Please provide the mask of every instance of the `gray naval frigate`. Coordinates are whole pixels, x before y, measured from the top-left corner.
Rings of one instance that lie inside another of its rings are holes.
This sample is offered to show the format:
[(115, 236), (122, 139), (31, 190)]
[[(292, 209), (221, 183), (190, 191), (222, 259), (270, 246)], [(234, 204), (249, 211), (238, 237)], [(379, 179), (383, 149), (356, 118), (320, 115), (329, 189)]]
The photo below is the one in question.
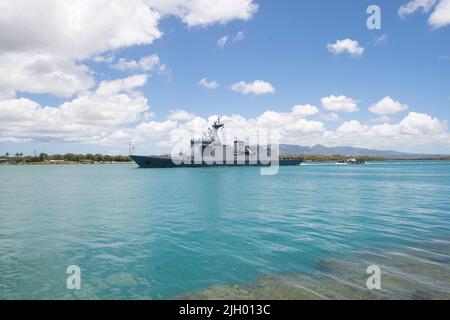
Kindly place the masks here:
[(165, 168), (188, 167), (192, 168), (205, 167), (225, 167), (248, 166), (272, 166), (276, 165), (283, 166), (298, 166), (304, 161), (301, 158), (281, 157), (269, 147), (253, 146), (246, 145), (244, 141), (234, 141), (233, 146), (222, 144), (219, 138), (219, 130), (225, 127), (219, 117), (208, 130), (201, 139), (191, 139), (190, 144), (190, 152), (187, 154), (146, 156), (134, 155), (129, 156), (142, 168)]

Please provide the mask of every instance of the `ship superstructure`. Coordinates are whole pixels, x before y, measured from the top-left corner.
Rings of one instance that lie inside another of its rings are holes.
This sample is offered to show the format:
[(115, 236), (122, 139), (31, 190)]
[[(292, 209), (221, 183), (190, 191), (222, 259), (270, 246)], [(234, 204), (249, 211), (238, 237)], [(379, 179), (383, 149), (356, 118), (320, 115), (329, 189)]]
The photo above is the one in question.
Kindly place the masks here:
[(190, 139), (190, 148), (188, 154), (179, 154), (175, 156), (166, 155), (160, 156), (143, 156), (131, 155), (131, 157), (141, 168), (163, 168), (186, 167), (226, 166), (267, 166), (278, 165), (285, 166), (300, 165), (304, 159), (278, 157), (278, 153), (273, 153), (270, 147), (261, 147), (260, 145), (252, 146), (247, 145), (244, 141), (234, 141), (232, 147), (221, 142), (219, 131), (225, 127), (220, 117), (208, 128), (201, 139)]

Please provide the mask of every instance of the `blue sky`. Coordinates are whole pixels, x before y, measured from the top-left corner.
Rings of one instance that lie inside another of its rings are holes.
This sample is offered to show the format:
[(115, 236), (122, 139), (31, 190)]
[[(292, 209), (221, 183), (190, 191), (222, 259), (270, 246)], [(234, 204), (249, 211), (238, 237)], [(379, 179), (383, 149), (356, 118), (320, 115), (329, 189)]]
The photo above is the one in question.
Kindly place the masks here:
[[(21, 99), (36, 103), (42, 108), (48, 106), (57, 109), (65, 102), (71, 102), (88, 90), (94, 92), (102, 81), (111, 81), (145, 73), (148, 78), (145, 84), (132, 89), (148, 100), (148, 110), (138, 112), (128, 120), (112, 121), (109, 127), (74, 118), (80, 130), (93, 131), (92, 136), (49, 132), (42, 134), (40, 123), (27, 125), (21, 120), (19, 127), (27, 127), (24, 134), (11, 119), (0, 124), (0, 154), (17, 152), (32, 153), (33, 150), (50, 152), (128, 152), (128, 140), (136, 144), (142, 152), (160, 152), (169, 149), (172, 131), (194, 127), (188, 123), (196, 117), (200, 126), (204, 126), (210, 115), (229, 115), (230, 127), (236, 127), (233, 115), (241, 116), (251, 123), (269, 110), (288, 116), (294, 105), (311, 105), (317, 108), (317, 113), (287, 121), (282, 130), (294, 124), (315, 127), (312, 131), (286, 129), (286, 143), (309, 145), (320, 143), (332, 145), (339, 144), (422, 152), (450, 153), (450, 148), (446, 123), (450, 118), (450, 23), (437, 28), (427, 21), (441, 3), (434, 3), (425, 13), (421, 7), (402, 18), (398, 9), (410, 1), (297, 1), (241, 0), (259, 7), (244, 19), (238, 10), (235, 17), (212, 19), (206, 23), (189, 23), (178, 13), (168, 13), (157, 21), (156, 27), (162, 34), (159, 38), (147, 39), (147, 44), (120, 44), (105, 48), (93, 49), (80, 58), (70, 57), (72, 63), (85, 66), (95, 83), (65, 96), (53, 93), (54, 89), (28, 89), (16, 88), (14, 95), (3, 98), (3, 108), (11, 116), (15, 109), (5, 108), (6, 101), (11, 105)], [(136, 60), (155, 54), (161, 59), (158, 65), (150, 70), (132, 69), (119, 71), (113, 67), (121, 59)], [(344, 96), (357, 103), (357, 112), (332, 112), (324, 108), (321, 98), (332, 96)], [(256, 80), (261, 80), (271, 85), (276, 92), (264, 94), (243, 94), (230, 90), (231, 86), (241, 81), (249, 84)], [(408, 106), (406, 110), (382, 116), (369, 111), (370, 106), (389, 96), (395, 103)], [(356, 41), (365, 52), (355, 56), (345, 52), (338, 54), (331, 52), (326, 46), (345, 39)], [(381, 7), (381, 30), (369, 30), (366, 25), (367, 16), (366, 9), (371, 3)], [(166, 121), (170, 110), (181, 109), (192, 115), (189, 119), (175, 119), (176, 124), (167, 123), (167, 129), (153, 129)], [(0, 67), (2, 55), (13, 54), (19, 51), (0, 36)], [(213, 90), (202, 87), (198, 82), (203, 78), (217, 82), (220, 86)], [(30, 50), (29, 59), (48, 49), (43, 45), (37, 50)], [(340, 129), (346, 122), (353, 127), (345, 137)], [(149, 131), (135, 130), (141, 123), (151, 123)], [(109, 62), (95, 62), (95, 56), (113, 57)], [(129, 130), (116, 139), (97, 138), (114, 136), (119, 130)], [(328, 121), (326, 115), (332, 113), (340, 117), (338, 121)], [(229, 40), (223, 47), (218, 45), (218, 40), (226, 35)], [(241, 40), (232, 40), (239, 31), (246, 36)], [(64, 126), (71, 127), (70, 118), (64, 116)], [(49, 48), (48, 53), (59, 55), (58, 48)], [(400, 125), (411, 112), (424, 116), (410, 117)], [(449, 16), (447, 7), (443, 7), (444, 18)], [(377, 144), (377, 133), (385, 139)], [(17, 110), (17, 118), (22, 117), (22, 110)], [(356, 139), (364, 129), (364, 137)], [(108, 108), (108, 100), (101, 107)], [(0, 81), (0, 87), (9, 85)]]
[[(148, 47), (134, 48), (123, 52), (125, 56), (136, 58), (156, 52), (172, 71), (169, 76), (156, 76), (151, 79), (145, 91), (151, 99), (152, 109), (162, 118), (169, 109), (184, 108), (203, 116), (219, 113), (237, 113), (247, 116), (256, 116), (269, 108), (279, 111), (287, 111), (296, 103), (319, 103), (321, 97), (331, 94), (344, 94), (362, 101), (361, 106), (367, 107), (389, 93), (401, 101), (407, 101), (415, 110), (449, 118), (450, 74), (450, 60), (442, 60), (441, 56), (450, 55), (450, 31), (443, 29), (432, 31), (426, 22), (427, 16), (418, 14), (402, 21), (397, 14), (400, 1), (381, 1), (382, 8), (382, 30), (369, 31), (366, 26), (366, 9), (371, 1), (286, 1), (281, 5), (275, 1), (259, 1), (260, 8), (251, 21), (237, 21), (221, 26), (187, 28), (176, 18), (163, 21), (161, 28), (166, 34), (163, 40)], [(249, 81), (264, 79), (273, 84), (278, 91), (275, 95), (260, 97), (236, 95), (223, 87), (243, 79)], [(346, 56), (335, 56), (326, 50), (326, 44), (345, 38), (357, 39), (366, 50), (364, 56), (356, 59)], [(216, 43), (221, 36), (234, 34), (244, 30), (246, 37), (244, 41), (228, 45), (222, 49)], [(222, 83), (222, 89), (210, 92), (198, 86), (196, 82), (205, 77)], [(386, 45), (374, 46), (375, 39), (385, 33), (389, 39)], [(361, 112), (360, 119), (367, 119), (372, 116), (366, 112)], [(119, 77), (123, 74), (113, 74), (107, 70), (107, 78)]]

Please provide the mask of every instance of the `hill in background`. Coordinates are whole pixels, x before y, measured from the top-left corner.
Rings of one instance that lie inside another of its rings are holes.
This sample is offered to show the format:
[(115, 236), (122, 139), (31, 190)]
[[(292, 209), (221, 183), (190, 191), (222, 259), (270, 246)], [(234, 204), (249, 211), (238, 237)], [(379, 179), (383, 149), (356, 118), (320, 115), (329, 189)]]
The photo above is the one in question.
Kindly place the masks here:
[(430, 158), (439, 158), (447, 155), (434, 155), (422, 154), (406, 153), (390, 150), (378, 150), (345, 146), (328, 147), (322, 145), (318, 145), (311, 147), (295, 145), (281, 144), (280, 147), (280, 155), (284, 156), (289, 155), (318, 155), (329, 156), (336, 155), (358, 157), (364, 156), (367, 157), (379, 157), (396, 159), (400, 158), (405, 159)]

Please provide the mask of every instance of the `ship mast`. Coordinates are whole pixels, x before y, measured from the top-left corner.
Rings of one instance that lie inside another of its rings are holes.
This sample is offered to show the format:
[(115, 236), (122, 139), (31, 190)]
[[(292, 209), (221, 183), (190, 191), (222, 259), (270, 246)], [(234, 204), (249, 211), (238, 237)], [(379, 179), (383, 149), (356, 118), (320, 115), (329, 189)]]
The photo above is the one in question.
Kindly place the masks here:
[(221, 123), (221, 117), (219, 116), (217, 120), (216, 120), (212, 126), (212, 130), (213, 129), (210, 133), (211, 142), (213, 142), (219, 140), (218, 132), (219, 130), (220, 129), (224, 127), (224, 125), (225, 124)]

